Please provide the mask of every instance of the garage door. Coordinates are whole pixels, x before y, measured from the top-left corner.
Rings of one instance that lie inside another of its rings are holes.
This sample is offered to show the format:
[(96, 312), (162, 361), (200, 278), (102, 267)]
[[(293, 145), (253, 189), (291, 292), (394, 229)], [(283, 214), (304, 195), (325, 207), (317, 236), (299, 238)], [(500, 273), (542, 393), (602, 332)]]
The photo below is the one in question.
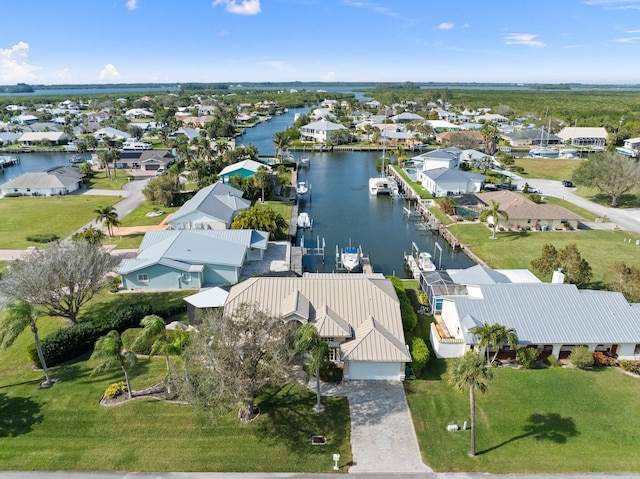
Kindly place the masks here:
[(401, 378), (400, 373), (404, 374), (404, 364), (395, 362), (391, 363), (387, 362), (349, 362), (349, 380), (400, 380)]

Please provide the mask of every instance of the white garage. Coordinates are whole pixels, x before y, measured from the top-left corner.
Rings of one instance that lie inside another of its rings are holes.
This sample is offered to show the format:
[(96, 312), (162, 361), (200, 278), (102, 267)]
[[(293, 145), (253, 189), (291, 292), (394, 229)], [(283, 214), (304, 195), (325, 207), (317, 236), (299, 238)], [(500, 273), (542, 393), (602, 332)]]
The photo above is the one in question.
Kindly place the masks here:
[(344, 378), (351, 380), (390, 380), (395, 381), (404, 379), (405, 375), (404, 363), (388, 362), (369, 362), (353, 361), (345, 364)]

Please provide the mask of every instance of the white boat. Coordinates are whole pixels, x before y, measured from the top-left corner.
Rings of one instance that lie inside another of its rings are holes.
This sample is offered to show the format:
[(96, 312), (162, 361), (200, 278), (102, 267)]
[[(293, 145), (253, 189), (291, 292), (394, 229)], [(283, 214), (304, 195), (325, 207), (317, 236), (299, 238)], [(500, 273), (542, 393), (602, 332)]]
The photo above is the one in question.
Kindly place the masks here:
[(343, 267), (349, 272), (355, 272), (361, 268), (361, 253), (359, 248), (353, 247), (350, 245), (341, 252), (341, 262)]
[(300, 166), (308, 166), (310, 162), (310, 158), (308, 156), (304, 156), (300, 158), (299, 163), (300, 161)]
[(578, 150), (574, 148), (564, 148), (559, 150), (559, 157), (562, 158), (575, 158), (578, 153)]
[(398, 192), (398, 187), (397, 183), (394, 178), (388, 177), (373, 177), (369, 179), (369, 190), (370, 194), (375, 196), (380, 195), (389, 195), (394, 194)]
[(299, 181), (297, 185), (296, 190), (298, 196), (302, 196), (306, 194), (308, 191), (308, 186), (306, 182), (304, 181)]
[(419, 268), (423, 271), (435, 271), (436, 267), (432, 260), (432, 255), (427, 252), (420, 252), (418, 256), (418, 264)]
[(298, 215), (297, 220), (297, 224), (299, 228), (304, 229), (311, 228), (313, 224), (313, 221), (306, 212), (302, 212)]
[(529, 153), (529, 157), (538, 157), (553, 158), (559, 156), (559, 150), (554, 148), (541, 147), (531, 149)]

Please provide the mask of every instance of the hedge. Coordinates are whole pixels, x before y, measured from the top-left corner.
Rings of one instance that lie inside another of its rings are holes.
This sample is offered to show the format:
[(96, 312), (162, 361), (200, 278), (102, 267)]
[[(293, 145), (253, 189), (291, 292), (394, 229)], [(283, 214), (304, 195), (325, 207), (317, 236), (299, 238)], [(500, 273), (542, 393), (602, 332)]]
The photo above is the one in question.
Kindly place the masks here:
[(408, 341), (410, 351), (412, 358), (411, 366), (415, 375), (419, 376), (421, 371), (426, 367), (430, 357), (430, 351), (422, 338), (418, 337), (411, 337)]

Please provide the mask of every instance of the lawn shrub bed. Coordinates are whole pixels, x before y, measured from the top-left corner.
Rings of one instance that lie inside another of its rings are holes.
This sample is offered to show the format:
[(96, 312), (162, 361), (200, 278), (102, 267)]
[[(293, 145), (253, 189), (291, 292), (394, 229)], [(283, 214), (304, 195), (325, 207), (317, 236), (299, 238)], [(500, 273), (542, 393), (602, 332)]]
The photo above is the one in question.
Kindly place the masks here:
[(47, 234), (38, 234), (30, 235), (26, 237), (26, 240), (32, 242), (44, 244), (42, 243), (48, 243), (53, 242), (60, 239), (58, 235), (51, 233)]

